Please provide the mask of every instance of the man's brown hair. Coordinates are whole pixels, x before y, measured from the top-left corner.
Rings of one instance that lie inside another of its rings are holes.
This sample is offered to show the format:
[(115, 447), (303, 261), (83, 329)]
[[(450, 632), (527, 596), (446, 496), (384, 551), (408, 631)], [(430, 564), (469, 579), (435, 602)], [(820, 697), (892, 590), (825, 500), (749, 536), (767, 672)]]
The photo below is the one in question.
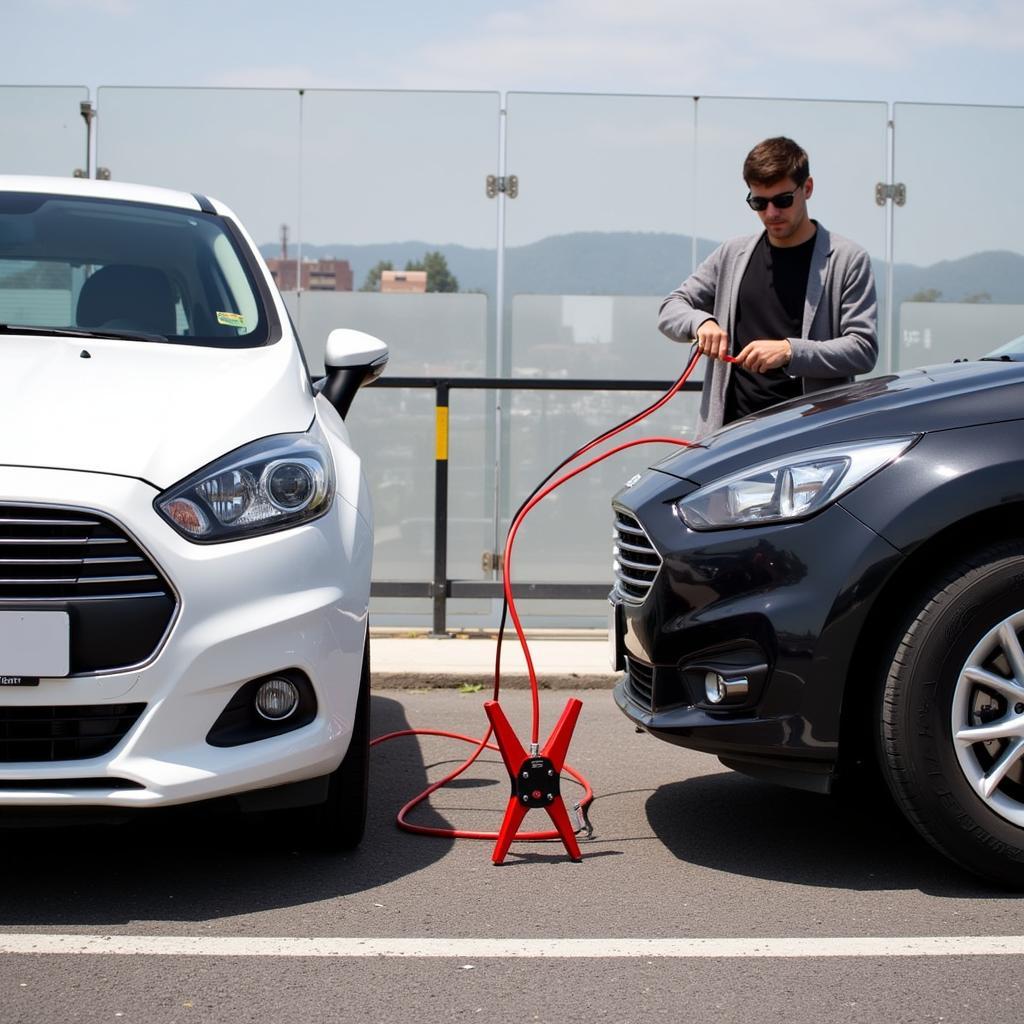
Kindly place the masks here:
[(807, 153), (792, 139), (780, 136), (767, 139), (756, 145), (748, 154), (743, 164), (743, 177), (747, 185), (769, 186), (788, 177), (798, 186), (803, 185), (810, 173)]

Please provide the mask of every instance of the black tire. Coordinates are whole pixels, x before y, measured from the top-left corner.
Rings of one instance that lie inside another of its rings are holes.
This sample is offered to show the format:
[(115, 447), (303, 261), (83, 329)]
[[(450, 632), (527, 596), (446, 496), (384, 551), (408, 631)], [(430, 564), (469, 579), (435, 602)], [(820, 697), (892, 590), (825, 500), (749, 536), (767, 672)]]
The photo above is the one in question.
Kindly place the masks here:
[(368, 802), (370, 747), (370, 668), (369, 637), (367, 632), (352, 736), (348, 750), (340, 765), (329, 777), (327, 798), (324, 803), (289, 811), (289, 827), (294, 829), (293, 835), (304, 846), (330, 852), (350, 850), (358, 846), (364, 836)]
[[(900, 808), (921, 834), (946, 856), (978, 875), (1012, 888), (1024, 888), (1024, 740), (1017, 742), (1016, 730), (1024, 736), (1024, 663), (1020, 638), (1024, 631), (1024, 543), (1006, 542), (990, 546), (960, 561), (926, 592), (900, 639), (886, 677), (879, 718), (880, 764)], [(984, 728), (1000, 737), (986, 740), (972, 729)], [(1003, 764), (1012, 767), (1000, 777)]]

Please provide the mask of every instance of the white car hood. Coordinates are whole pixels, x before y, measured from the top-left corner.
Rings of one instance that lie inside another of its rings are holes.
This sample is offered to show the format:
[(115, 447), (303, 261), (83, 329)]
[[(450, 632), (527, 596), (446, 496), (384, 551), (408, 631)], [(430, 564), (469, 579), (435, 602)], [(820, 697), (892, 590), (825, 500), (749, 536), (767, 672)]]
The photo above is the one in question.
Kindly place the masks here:
[(287, 335), (275, 344), (258, 348), (226, 350), (170, 343), (0, 334), (0, 464), (91, 471), (141, 478), (162, 490), (245, 442), (280, 433), (306, 431), (314, 417), (314, 401), (297, 348)]

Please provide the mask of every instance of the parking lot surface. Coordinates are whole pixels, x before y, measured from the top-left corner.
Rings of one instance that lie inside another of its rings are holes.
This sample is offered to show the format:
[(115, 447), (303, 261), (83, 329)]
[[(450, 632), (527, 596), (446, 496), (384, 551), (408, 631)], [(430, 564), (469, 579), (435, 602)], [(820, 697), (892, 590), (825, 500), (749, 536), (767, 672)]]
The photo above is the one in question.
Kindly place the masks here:
[[(370, 822), (363, 846), (337, 858), (295, 850), (273, 822), (224, 820), (191, 813), (163, 814), (129, 826), (3, 832), (0, 852), (5, 881), (0, 917), (0, 1016), (5, 1024), (56, 1021), (418, 1021), (862, 1021), (1019, 1020), (1024, 969), (1020, 899), (964, 874), (933, 852), (885, 805), (852, 805), (755, 781), (724, 769), (715, 759), (638, 736), (614, 707), (608, 690), (582, 690), (584, 706), (568, 761), (594, 784), (594, 838), (582, 841), (583, 863), (570, 863), (558, 843), (515, 843), (505, 865), (494, 867), (488, 842), (419, 837), (397, 830), (393, 817), (403, 803), (467, 756), (469, 746), (437, 738), (399, 739), (374, 748)], [(487, 691), (379, 690), (373, 696), (374, 735), (419, 726), (482, 735)], [(497, 829), (507, 800), (508, 780), (497, 754), (487, 753), (474, 768), (416, 812), (417, 821), (466, 829)], [(529, 726), (529, 693), (510, 690), (502, 702), (524, 740)], [(570, 693), (542, 693), (542, 739)], [(525, 827), (546, 828), (547, 816), (534, 810)]]

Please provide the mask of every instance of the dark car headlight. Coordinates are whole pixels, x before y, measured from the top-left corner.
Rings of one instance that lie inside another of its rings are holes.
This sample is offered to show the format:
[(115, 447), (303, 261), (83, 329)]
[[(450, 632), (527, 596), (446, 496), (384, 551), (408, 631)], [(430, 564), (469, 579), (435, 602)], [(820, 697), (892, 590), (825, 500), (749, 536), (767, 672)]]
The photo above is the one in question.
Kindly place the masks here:
[(187, 539), (198, 542), (226, 541), (286, 528), (317, 518), (329, 508), (335, 492), (333, 462), (330, 450), (315, 423), (308, 433), (278, 435), (250, 443), (226, 455), (165, 491), (154, 501), (157, 512)]
[(798, 520), (817, 513), (902, 455), (917, 439), (912, 436), (858, 442), (806, 450), (764, 463), (704, 486), (678, 502), (676, 508), (686, 525), (695, 530), (710, 530)]

